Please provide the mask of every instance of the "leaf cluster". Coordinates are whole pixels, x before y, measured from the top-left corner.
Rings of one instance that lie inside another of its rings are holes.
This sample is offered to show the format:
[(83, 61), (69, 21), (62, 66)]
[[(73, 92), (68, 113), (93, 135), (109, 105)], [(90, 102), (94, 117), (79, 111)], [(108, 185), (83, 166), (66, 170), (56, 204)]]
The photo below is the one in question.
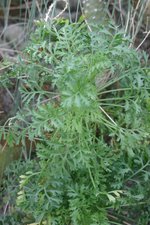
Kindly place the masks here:
[(28, 59), (27, 63), (22, 62), (17, 69), (16, 77), (21, 80), (20, 91), (22, 102), (22, 108), (11, 121), (11, 127), (8, 123), (2, 133), (9, 139), (12, 134), (12, 141), (23, 141), (26, 136), (31, 140), (37, 140), (36, 148), (39, 167), (34, 171), (29, 171), (20, 177), (20, 189), (17, 200), (18, 207), (28, 214), (32, 213), (34, 219), (39, 224), (46, 220), (46, 224), (59, 225), (107, 225), (111, 223), (109, 217), (112, 209), (123, 212), (124, 208), (144, 203), (148, 212), (148, 203), (150, 190), (148, 185), (150, 175), (149, 171), (150, 165), (149, 144), (148, 135), (149, 129), (145, 122), (149, 116), (149, 80), (147, 68), (141, 66), (141, 56), (134, 49), (130, 48), (130, 39), (111, 24), (109, 30), (101, 26), (92, 32), (88, 30), (85, 23), (70, 24), (66, 21), (55, 21), (51, 24), (40, 22), (26, 52)]

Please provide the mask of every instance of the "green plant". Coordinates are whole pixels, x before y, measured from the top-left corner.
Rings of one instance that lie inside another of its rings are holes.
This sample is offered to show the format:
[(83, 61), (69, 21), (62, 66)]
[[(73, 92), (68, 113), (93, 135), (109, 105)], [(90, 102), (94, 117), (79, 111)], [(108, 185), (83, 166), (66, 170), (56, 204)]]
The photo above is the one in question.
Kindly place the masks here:
[(2, 225), (6, 225), (10, 224), (13, 225), (26, 224), (32, 222), (32, 218), (30, 215), (26, 216), (24, 212), (18, 208), (17, 209), (16, 202), (17, 194), (19, 187), (19, 182), (21, 174), (25, 173), (26, 171), (30, 170), (35, 171), (38, 167), (38, 163), (34, 160), (35, 161), (27, 160), (25, 161), (19, 160), (12, 163), (8, 166), (7, 167), (5, 171), (0, 189), (0, 200), (1, 198), (0, 207), (1, 214), (0, 217), (0, 224)]
[[(69, 24), (68, 21), (57, 20), (50, 23), (39, 22), (26, 53), (29, 59), (12, 68), (12, 72), (20, 81), (20, 93), (22, 100), (22, 108), (2, 129), (3, 134), (9, 142), (16, 143), (23, 142), (26, 137), (37, 142), (36, 147), (39, 167), (35, 170), (30, 170), (20, 177), (20, 189), (17, 200), (18, 207), (27, 215), (32, 212), (34, 220), (38, 223), (65, 225), (97, 225), (117, 224), (122, 223), (113, 221), (111, 216), (115, 210), (121, 212), (123, 217), (124, 209), (134, 207), (144, 204), (144, 209), (148, 211), (149, 191), (149, 169), (150, 165), (148, 132), (150, 128), (145, 124), (148, 114), (149, 85), (150, 81), (146, 64), (142, 68), (141, 61), (142, 55), (138, 54), (135, 50), (129, 47), (131, 40), (110, 23), (109, 30), (101, 26), (90, 32), (84, 22)], [(137, 218), (137, 223), (142, 220), (142, 218)], [(148, 216), (144, 224), (148, 221)]]

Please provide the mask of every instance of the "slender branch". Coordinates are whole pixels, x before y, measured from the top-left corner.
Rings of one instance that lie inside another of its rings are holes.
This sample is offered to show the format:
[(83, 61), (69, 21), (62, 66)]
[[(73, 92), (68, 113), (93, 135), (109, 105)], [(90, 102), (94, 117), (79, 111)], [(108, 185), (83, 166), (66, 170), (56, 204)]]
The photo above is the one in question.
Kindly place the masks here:
[(115, 126), (117, 126), (117, 124), (106, 112), (101, 106), (99, 106), (100, 110), (106, 115)]
[(150, 34), (150, 30), (149, 30), (146, 35), (142, 41), (136, 49), (137, 50), (141, 47)]

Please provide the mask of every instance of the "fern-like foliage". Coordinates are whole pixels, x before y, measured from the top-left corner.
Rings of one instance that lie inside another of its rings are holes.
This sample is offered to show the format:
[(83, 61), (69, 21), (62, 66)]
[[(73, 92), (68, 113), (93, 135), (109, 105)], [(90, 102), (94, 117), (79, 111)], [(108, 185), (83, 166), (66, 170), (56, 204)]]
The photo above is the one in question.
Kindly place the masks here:
[(130, 40), (121, 32), (111, 24), (109, 31), (101, 26), (91, 33), (84, 22), (73, 24), (58, 20), (51, 24), (39, 23), (31, 42), (26, 52), (29, 56), (27, 64), (19, 65), (17, 76), (21, 79), (20, 93), (22, 97), (22, 103), (23, 107), (11, 121), (11, 126), (7, 126), (7, 132), (16, 135), (14, 139), (20, 141), (26, 136), (31, 140), (37, 140), (37, 154), (39, 167), (38, 171), (30, 171), (21, 176), (20, 185), (17, 202), (19, 207), (28, 214), (32, 213), (36, 222), (46, 221), (46, 224), (59, 225), (110, 225), (111, 208), (120, 209), (125, 205), (135, 204), (139, 201), (144, 201), (148, 198), (149, 188), (142, 190), (141, 181), (144, 189), (148, 183), (150, 162), (148, 150), (148, 130), (143, 113), (148, 113), (148, 105), (149, 93), (148, 88), (150, 81), (147, 68), (141, 66), (140, 57), (135, 50), (130, 48)]

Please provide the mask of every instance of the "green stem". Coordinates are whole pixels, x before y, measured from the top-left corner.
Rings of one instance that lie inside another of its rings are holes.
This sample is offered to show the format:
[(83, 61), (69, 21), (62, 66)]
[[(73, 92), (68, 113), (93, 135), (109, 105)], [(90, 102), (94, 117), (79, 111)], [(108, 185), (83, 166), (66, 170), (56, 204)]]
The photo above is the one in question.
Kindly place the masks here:
[(149, 165), (150, 161), (150, 159), (146, 164), (132, 175), (123, 182), (126, 182), (131, 179), (139, 173), (145, 168)]
[(89, 174), (94, 188), (96, 188), (96, 186), (91, 172), (90, 168), (88, 168)]

